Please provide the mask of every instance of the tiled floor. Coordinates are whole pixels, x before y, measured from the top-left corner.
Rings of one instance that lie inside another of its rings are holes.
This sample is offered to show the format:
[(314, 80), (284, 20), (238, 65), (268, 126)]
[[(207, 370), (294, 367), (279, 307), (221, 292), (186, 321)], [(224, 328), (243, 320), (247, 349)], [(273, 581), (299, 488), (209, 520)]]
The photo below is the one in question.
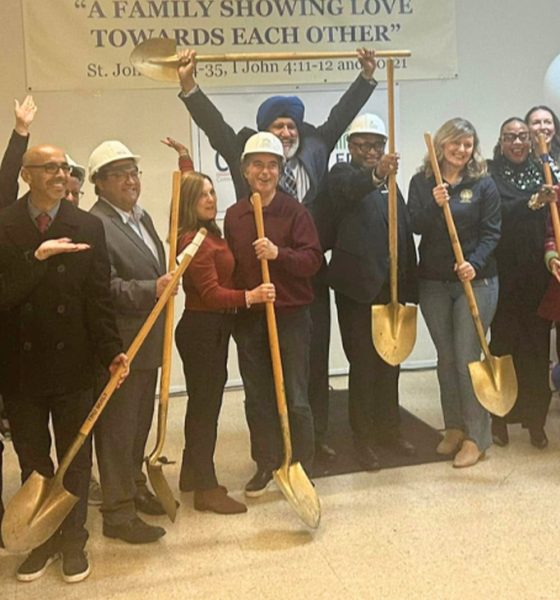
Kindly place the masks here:
[[(165, 517), (150, 519), (167, 528), (167, 535), (157, 544), (136, 547), (102, 537), (99, 511), (91, 509), (88, 524), (91, 536), (88, 546), (92, 563), (92, 575), (79, 585), (64, 584), (56, 564), (38, 581), (26, 584), (16, 582), (13, 573), (22, 558), (0, 551), (0, 596), (1, 600), (68, 599), (246, 599), (442, 599), (560, 599), (558, 530), (560, 523), (560, 413), (557, 399), (552, 404), (547, 430), (551, 441), (549, 448), (541, 452), (529, 446), (528, 435), (517, 426), (511, 428), (509, 448), (491, 448), (488, 459), (470, 469), (456, 470), (446, 463), (319, 479), (316, 483), (324, 511), (319, 531), (308, 532), (277, 490), (249, 503), (247, 515), (221, 516), (193, 511), (191, 494), (181, 494), (177, 523), (171, 525)], [(224, 403), (216, 461), (221, 481), (239, 498), (244, 484), (253, 472), (240, 392), (228, 392)], [(401, 395), (406, 408), (434, 426), (442, 427), (435, 372), (404, 372), (401, 381)], [(170, 459), (180, 459), (184, 399), (173, 398), (169, 438), (165, 452)], [(17, 470), (11, 447), (6, 450), (5, 498), (9, 498), (17, 484)], [(170, 465), (164, 471), (176, 491), (178, 465)], [(333, 386), (344, 386), (344, 379), (334, 379)]]

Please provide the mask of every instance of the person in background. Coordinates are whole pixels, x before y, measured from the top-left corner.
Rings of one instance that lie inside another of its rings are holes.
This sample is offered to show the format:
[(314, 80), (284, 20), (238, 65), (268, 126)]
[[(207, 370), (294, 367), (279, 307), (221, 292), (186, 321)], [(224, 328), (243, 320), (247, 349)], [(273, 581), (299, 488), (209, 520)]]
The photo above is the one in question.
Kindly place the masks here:
[[(328, 220), (336, 224), (335, 240), (326, 280), (335, 291), (339, 323), (344, 350), (350, 365), (349, 382), (349, 414), (357, 457), (360, 464), (366, 470), (376, 470), (380, 467), (374, 444), (378, 443), (406, 456), (414, 455), (415, 447), (401, 435), (398, 394), (399, 366), (388, 365), (379, 354), (372, 343), (371, 326), (371, 304), (388, 304), (390, 299), (388, 240), (388, 193), (386, 183), (387, 175), (397, 172), (399, 156), (384, 153), (387, 136), (385, 124), (378, 115), (367, 113), (355, 118), (348, 129), (347, 140), (351, 160), (347, 163), (336, 163), (329, 172), (327, 200), (333, 217)], [(399, 302), (418, 302), (415, 248), (405, 203), (399, 191), (398, 200), (398, 278)]]
[(274, 284), (261, 284), (252, 289), (233, 289), (234, 258), (216, 222), (217, 200), (211, 179), (202, 173), (188, 172), (182, 182), (179, 215), (179, 229), (178, 254), (190, 243), (200, 227), (206, 227), (208, 234), (183, 277), (183, 286), (185, 293), (185, 310), (176, 328), (176, 343), (183, 363), (188, 395), (188, 402), (185, 423), (185, 446), (180, 475), (180, 490), (185, 491), (194, 490), (194, 509), (225, 514), (246, 512), (246, 506), (230, 497), (226, 488), (218, 483), (213, 459), (216, 443), (218, 421), (227, 374), (227, 359), (229, 342), (237, 311), (253, 305), (275, 300)]
[(549, 443), (544, 428), (551, 396), (549, 381), (550, 321), (542, 318), (536, 312), (545, 292), (550, 278), (543, 260), (543, 250), (548, 210), (542, 210), (549, 197), (554, 197), (553, 191), (544, 185), (542, 165), (531, 153), (531, 138), (529, 128), (522, 118), (510, 117), (502, 123), (493, 158), (487, 166), (500, 194), (502, 223), (500, 240), (496, 252), (500, 290), (497, 310), (491, 325), (491, 351), (494, 356), (512, 355), (518, 382), (518, 394), (516, 402), (509, 414), (502, 417), (492, 415), (492, 431), (494, 444), (505, 446), (509, 441), (507, 423), (521, 423), (529, 432), (531, 444), (540, 450)]
[[(461, 118), (454, 118), (443, 124), (434, 136), (434, 144), (444, 183), (436, 185), (429, 158), (425, 158), (419, 172), (412, 178), (409, 189), (408, 205), (413, 231), (420, 235), (419, 292), (421, 309), (437, 352), (437, 369), (446, 434), (435, 450), (443, 455), (454, 455), (453, 467), (469, 467), (479, 462), (492, 442), (490, 416), (475, 396), (467, 363), (480, 360), (481, 348), (471, 315), (462, 282), (471, 281), (484, 330), (488, 328), (495, 313), (498, 297), (497, 267), (494, 252), (500, 237), (500, 196), (493, 181), (486, 173), (486, 164), (480, 153), (479, 139), (471, 122)], [(465, 259), (462, 264), (456, 264), (442, 209), (445, 203), (449, 204)]]
[[(235, 259), (234, 288), (247, 290), (254, 289), (262, 282), (260, 259), (269, 260), (270, 277), (276, 291), (275, 308), (286, 396), (292, 439), (294, 462), (300, 462), (309, 475), (312, 466), (314, 450), (313, 417), (308, 399), (309, 359), (311, 332), (309, 308), (313, 298), (311, 279), (321, 266), (322, 254), (313, 220), (306, 208), (291, 196), (277, 189), (284, 156), (282, 144), (271, 132), (260, 132), (249, 138), (243, 151), (241, 169), (252, 194), (259, 193), (262, 200), (265, 238), (257, 238), (254, 214), (250, 196), (228, 207), (224, 225), (225, 236)], [(237, 317), (234, 331), (240, 370), (244, 385), (246, 414), (250, 432), (252, 457), (258, 470), (245, 487), (245, 495), (256, 498), (265, 492), (273, 477), (273, 471), (279, 467), (283, 456), (265, 311), (260, 305), (254, 306), (249, 300), (246, 311), (242, 311)]]

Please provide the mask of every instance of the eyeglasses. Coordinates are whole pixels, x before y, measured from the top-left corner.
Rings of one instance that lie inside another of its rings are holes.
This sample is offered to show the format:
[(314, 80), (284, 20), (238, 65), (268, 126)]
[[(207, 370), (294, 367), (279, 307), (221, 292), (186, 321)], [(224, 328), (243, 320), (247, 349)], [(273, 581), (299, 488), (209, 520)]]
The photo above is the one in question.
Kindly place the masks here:
[(130, 169), (118, 169), (108, 170), (101, 174), (105, 177), (110, 177), (118, 181), (123, 181), (129, 178), (134, 179), (139, 179), (143, 173), (136, 168), (132, 168)]
[(24, 168), (34, 169), (32, 168), (42, 169), (48, 174), (52, 175), (57, 174), (60, 169), (66, 174), (70, 172), (72, 167), (67, 163), (60, 163), (50, 162), (45, 164), (37, 165), (24, 165)]
[(81, 191), (76, 191), (78, 192), (68, 190), (66, 193), (66, 197), (72, 196), (76, 198), (80, 198), (84, 196), (85, 192), (80, 190)]
[(524, 143), (529, 141), (530, 137), (530, 132), (520, 132), (518, 133), (506, 133), (502, 134), (502, 141), (509, 143), (514, 143), (518, 138), (520, 142)]
[(374, 150), (377, 152), (382, 152), (385, 147), (385, 141), (380, 141), (372, 143), (365, 142), (361, 143), (351, 141), (350, 144), (358, 148), (360, 152), (366, 154)]

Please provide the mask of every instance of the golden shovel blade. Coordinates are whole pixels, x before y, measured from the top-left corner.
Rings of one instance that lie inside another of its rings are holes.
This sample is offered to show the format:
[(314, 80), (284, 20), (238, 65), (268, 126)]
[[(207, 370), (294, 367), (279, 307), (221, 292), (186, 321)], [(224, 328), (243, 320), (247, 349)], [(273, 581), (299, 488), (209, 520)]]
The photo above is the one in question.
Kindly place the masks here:
[(289, 465), (283, 465), (277, 470), (273, 472), (274, 479), (277, 485), (291, 506), (305, 524), (309, 527), (315, 529), (319, 526), (321, 515), (321, 508), (319, 499), (315, 489), (300, 463), (299, 462)]
[(516, 401), (518, 392), (518, 385), (512, 355), (507, 355), (500, 357), (490, 356), (491, 366), (486, 358), (481, 361), (470, 362), (468, 366), (475, 395), (482, 406), (492, 414), (502, 417), (509, 413)]
[(156, 81), (175, 82), (179, 81), (177, 72), (178, 60), (176, 53), (176, 40), (160, 38), (155, 38), (146, 40), (137, 46), (132, 52), (130, 56), (130, 61), (134, 68), (147, 77)]
[(78, 497), (64, 489), (63, 485), (56, 477), (52, 479), (47, 478), (34, 471), (8, 503), (2, 523), (2, 536), (7, 550), (14, 553), (29, 552), (44, 543), (55, 533), (78, 500)]
[(404, 362), (413, 350), (416, 341), (417, 321), (417, 306), (406, 306), (396, 302), (385, 305), (375, 305), (371, 307), (372, 315), (372, 338), (375, 348), (384, 361), (391, 365), (396, 366)]
[(169, 485), (163, 473), (162, 465), (156, 464), (152, 464), (148, 457), (146, 461), (148, 477), (155, 494), (161, 503), (171, 522), (175, 522), (177, 511), (177, 504)]

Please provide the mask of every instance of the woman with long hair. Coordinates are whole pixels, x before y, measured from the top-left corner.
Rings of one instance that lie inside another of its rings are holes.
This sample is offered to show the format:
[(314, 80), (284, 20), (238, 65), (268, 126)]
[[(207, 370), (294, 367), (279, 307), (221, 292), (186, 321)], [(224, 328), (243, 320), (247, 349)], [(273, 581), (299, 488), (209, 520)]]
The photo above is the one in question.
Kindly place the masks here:
[(185, 423), (185, 442), (180, 477), (180, 491), (194, 491), (194, 509), (226, 514), (246, 512), (246, 506), (230, 497), (225, 487), (218, 484), (213, 459), (217, 434), (217, 425), (227, 373), (228, 346), (236, 310), (275, 299), (275, 287), (271, 284), (263, 284), (249, 290), (233, 289), (234, 258), (216, 222), (217, 202), (212, 180), (206, 175), (193, 171), (186, 174), (182, 180), (179, 213), (178, 254), (190, 243), (200, 227), (205, 227), (209, 233), (183, 276), (183, 288), (186, 296), (184, 312), (177, 326), (175, 334), (176, 344), (182, 360), (187, 387), (188, 401)]
[[(413, 231), (420, 235), (419, 290), (420, 306), (437, 351), (437, 370), (446, 433), (436, 449), (439, 454), (455, 455), (453, 467), (467, 467), (476, 464), (492, 441), (489, 415), (475, 397), (467, 363), (480, 360), (481, 346), (475, 329), (462, 282), (471, 281), (484, 328), (488, 328), (495, 312), (498, 296), (497, 266), (493, 253), (500, 237), (500, 198), (494, 182), (486, 173), (486, 164), (481, 155), (477, 133), (471, 123), (461, 118), (454, 118), (443, 124), (435, 135), (434, 144), (444, 183), (437, 186), (428, 156), (410, 184), (408, 202)], [(442, 209), (445, 203), (449, 203), (465, 258), (463, 264), (456, 264)]]

